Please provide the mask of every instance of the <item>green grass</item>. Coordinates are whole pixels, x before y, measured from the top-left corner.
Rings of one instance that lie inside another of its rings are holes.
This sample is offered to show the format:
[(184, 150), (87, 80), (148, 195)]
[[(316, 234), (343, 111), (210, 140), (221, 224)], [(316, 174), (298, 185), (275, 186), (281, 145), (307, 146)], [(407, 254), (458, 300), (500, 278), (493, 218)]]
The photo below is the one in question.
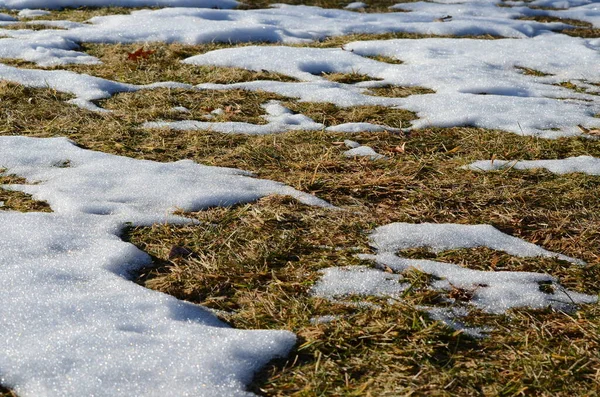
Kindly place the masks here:
[[(480, 159), (548, 159), (582, 155), (600, 156), (600, 142), (576, 137), (548, 140), (474, 128), (420, 129), (407, 134), (383, 133), (350, 134), (300, 131), (268, 136), (227, 135), (204, 131), (144, 130), (138, 127), (145, 121), (198, 119), (218, 108), (229, 109), (215, 121), (263, 122), (260, 104), (273, 99), (326, 125), (363, 121), (405, 128), (416, 116), (408, 111), (371, 106), (340, 108), (329, 104), (300, 102), (264, 92), (159, 89), (120, 94), (99, 103), (113, 113), (97, 114), (64, 103), (71, 97), (48, 89), (32, 89), (0, 82), (0, 134), (45, 137), (66, 136), (88, 149), (163, 162), (190, 159), (204, 164), (241, 168), (314, 194), (344, 209), (339, 211), (308, 207), (288, 198), (268, 197), (254, 203), (187, 214), (202, 222), (192, 226), (157, 225), (130, 229), (122, 237), (152, 255), (155, 265), (141, 271), (136, 283), (218, 310), (223, 320), (238, 328), (289, 329), (298, 335), (299, 343), (288, 358), (274, 362), (258, 374), (250, 390), (264, 395), (301, 396), (494, 395), (589, 395), (600, 389), (599, 310), (595, 304), (569, 314), (551, 310), (514, 310), (504, 316), (473, 312), (468, 323), (494, 327), (489, 339), (474, 340), (428, 318), (418, 307), (428, 304), (440, 304), (444, 293), (427, 290), (428, 276), (413, 270), (402, 274), (412, 287), (399, 302), (368, 298), (378, 309), (348, 306), (313, 297), (309, 292), (324, 267), (373, 264), (357, 259), (356, 253), (369, 253), (368, 232), (390, 222), (449, 222), (467, 224), (491, 224), (503, 231), (549, 249), (586, 260), (588, 265), (579, 267), (551, 258), (517, 258), (488, 249), (454, 250), (435, 254), (413, 249), (402, 253), (408, 257), (437, 259), (480, 270), (511, 270), (545, 272), (557, 277), (565, 288), (593, 294), (599, 294), (600, 260), (597, 251), (600, 241), (600, 177), (577, 174), (556, 175), (540, 170), (523, 171), (509, 170), (486, 173), (465, 170), (460, 167)], [(179, 63), (185, 57), (226, 46), (222, 44), (195, 46), (152, 44), (146, 48), (157, 52), (134, 63), (126, 59), (139, 45), (84, 45), (85, 50), (105, 62), (95, 66), (69, 66), (71, 70), (138, 84), (169, 80), (192, 83), (248, 81), (256, 79), (289, 79), (272, 73), (196, 67)], [(386, 162), (344, 158), (342, 140), (351, 139), (369, 145), (389, 158)], [(23, 194), (1, 190), (2, 210), (48, 211), (48, 207)], [(374, 95), (400, 96), (430, 93), (421, 87), (386, 87), (372, 90)], [(314, 46), (338, 46), (353, 40), (380, 37), (359, 35), (322, 41)], [(92, 11), (85, 9), (52, 14), (87, 19)], [(311, 317), (333, 314), (339, 318), (327, 324), (311, 324)], [(364, 78), (359, 75), (328, 76), (351, 84)], [(189, 114), (171, 112), (173, 106), (187, 106)], [(5, 175), (0, 183), (23, 183), (19, 179)], [(541, 77), (541, 72), (523, 69), (523, 73)]]

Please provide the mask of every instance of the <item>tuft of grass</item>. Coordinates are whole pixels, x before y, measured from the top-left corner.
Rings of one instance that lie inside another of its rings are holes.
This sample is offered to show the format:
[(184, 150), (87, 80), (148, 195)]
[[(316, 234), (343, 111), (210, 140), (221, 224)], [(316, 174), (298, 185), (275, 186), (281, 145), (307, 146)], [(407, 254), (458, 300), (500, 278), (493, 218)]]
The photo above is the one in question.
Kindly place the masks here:
[(552, 76), (552, 74), (547, 73), (537, 70), (525, 67), (520, 66), (516, 66), (515, 68), (523, 73), (523, 74), (531, 76), (540, 77)]
[(331, 81), (340, 83), (349, 84), (354, 84), (360, 82), (382, 80), (380, 79), (374, 78), (370, 76), (361, 74), (357, 72), (350, 73), (323, 73), (322, 76)]
[(33, 200), (30, 195), (17, 191), (7, 190), (1, 187), (2, 185), (23, 184), (28, 184), (23, 178), (21, 178), (11, 175), (3, 176), (5, 175), (0, 175), (0, 201), (2, 204), (0, 210), (5, 211), (12, 210), (10, 211), (29, 212), (52, 212), (48, 204), (41, 201)]
[(377, 88), (369, 88), (369, 93), (374, 96), (395, 97), (406, 97), (412, 95), (419, 95), (430, 94), (435, 93), (435, 91), (426, 87), (414, 86), (409, 87), (388, 85), (390, 86), (377, 87)]
[(404, 128), (410, 125), (409, 121), (416, 118), (415, 114), (409, 111), (378, 106), (366, 105), (347, 108), (341, 108), (332, 104), (324, 103), (300, 102), (293, 102), (287, 101), (283, 104), (293, 111), (304, 114), (316, 121), (324, 124), (330, 126), (351, 122), (367, 122), (385, 125), (395, 128)]

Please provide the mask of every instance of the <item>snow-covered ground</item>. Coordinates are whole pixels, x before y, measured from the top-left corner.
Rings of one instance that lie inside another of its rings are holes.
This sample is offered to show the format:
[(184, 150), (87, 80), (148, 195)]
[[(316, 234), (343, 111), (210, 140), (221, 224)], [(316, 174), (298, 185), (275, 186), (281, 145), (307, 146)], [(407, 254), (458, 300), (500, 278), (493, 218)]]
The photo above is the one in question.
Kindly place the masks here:
[[(600, 39), (572, 37), (552, 32), (570, 26), (561, 22), (544, 23), (521, 18), (539, 16), (579, 19), (600, 28), (600, 6), (589, 0), (538, 0), (531, 2), (468, 1), (415, 2), (398, 4), (391, 13), (363, 13), (368, 4), (351, 2), (345, 10), (279, 5), (263, 10), (236, 10), (235, 0), (0, 0), (2, 26), (19, 23), (19, 18), (37, 18), (31, 23), (54, 26), (62, 29), (0, 29), (0, 57), (34, 62), (39, 69), (24, 69), (0, 63), (0, 79), (42, 89), (47, 87), (76, 96), (72, 104), (94, 111), (104, 111), (95, 102), (118, 93), (166, 87), (194, 90), (258, 89), (307, 102), (328, 102), (343, 107), (374, 105), (411, 110), (418, 115), (411, 128), (472, 126), (546, 138), (577, 136), (600, 127)], [(254, 373), (272, 358), (286, 355), (295, 343), (295, 336), (288, 331), (232, 330), (206, 310), (145, 289), (127, 280), (133, 271), (150, 263), (149, 256), (118, 237), (126, 225), (149, 225), (157, 222), (190, 223), (173, 211), (190, 211), (249, 202), (270, 194), (289, 195), (309, 205), (331, 207), (326, 202), (276, 182), (257, 179), (242, 170), (203, 166), (187, 160), (166, 164), (120, 157), (81, 149), (66, 139), (0, 137), (0, 170), (22, 177), (30, 184), (4, 186), (50, 203), (53, 214), (0, 211), (1, 267), (0, 382), (23, 396), (243, 395)], [(412, 267), (436, 277), (430, 288), (444, 292), (456, 287), (471, 292), (472, 300), (461, 308), (428, 307), (431, 316), (458, 328), (471, 306), (495, 314), (517, 307), (554, 307), (562, 309), (596, 301), (595, 297), (564, 290), (552, 275), (520, 272), (484, 272), (430, 260), (414, 260), (401, 257), (396, 251), (424, 246), (435, 251), (482, 246), (523, 257), (552, 257), (581, 266), (582, 262), (507, 235), (487, 225), (393, 224), (377, 228), (372, 235), (374, 254), (361, 256), (392, 272), (367, 267), (327, 268), (311, 292), (335, 301), (350, 295), (375, 295), (399, 299), (405, 288), (400, 272)], [(246, 46), (218, 50), (184, 59), (185, 63), (272, 71), (296, 78), (297, 82), (257, 81), (223, 85), (162, 82), (139, 86), (63, 70), (46, 70), (42, 67), (75, 64), (98, 64), (100, 60), (82, 50), (79, 44), (86, 43), (147, 43), (272, 42), (278, 46)], [(146, 120), (139, 128), (200, 129), (226, 133), (267, 134), (298, 130), (324, 130), (340, 132), (399, 131), (399, 126), (350, 123), (327, 127), (274, 101), (263, 104), (265, 124)], [(471, 169), (544, 168), (556, 173), (577, 172), (600, 174), (597, 158), (583, 157), (560, 160), (473, 163)], [(55, 9), (72, 6), (168, 7), (93, 18), (85, 23), (42, 20)], [(459, 37), (356, 41), (337, 49), (293, 47), (333, 36), (398, 32)], [(395, 98), (370, 95), (372, 89), (388, 86), (425, 87), (434, 93)], [(371, 148), (349, 140), (345, 155), (385, 159)], [(324, 73), (357, 73), (369, 78), (353, 85), (328, 81)], [(470, 36), (489, 35), (503, 37), (494, 41)], [(553, 286), (542, 292), (540, 284)], [(393, 64), (378, 56), (394, 58)], [(563, 83), (580, 88), (569, 90)]]

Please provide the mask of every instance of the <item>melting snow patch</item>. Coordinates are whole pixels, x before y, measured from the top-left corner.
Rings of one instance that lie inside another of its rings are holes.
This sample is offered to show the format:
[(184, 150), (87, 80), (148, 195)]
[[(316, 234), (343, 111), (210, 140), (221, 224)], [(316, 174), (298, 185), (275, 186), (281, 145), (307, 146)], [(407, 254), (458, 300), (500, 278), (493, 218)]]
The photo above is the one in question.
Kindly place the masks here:
[(386, 156), (379, 154), (375, 150), (368, 146), (360, 146), (353, 148), (344, 152), (344, 156), (352, 158), (353, 157), (367, 157), (372, 160), (379, 160), (386, 159)]
[(579, 156), (564, 159), (550, 160), (533, 160), (511, 161), (497, 160), (491, 161), (485, 160), (477, 161), (467, 166), (468, 169), (483, 171), (488, 171), (510, 169), (516, 169), (521, 170), (542, 168), (556, 174), (579, 173), (584, 173), (590, 175), (600, 175), (600, 159), (589, 156)]
[[(264, 108), (267, 114), (263, 117), (268, 123), (263, 125), (243, 122), (206, 122), (190, 120), (170, 122), (162, 121), (144, 123), (142, 128), (168, 128), (176, 130), (207, 130), (224, 133), (236, 133), (254, 135), (260, 135), (278, 133), (295, 130), (322, 130), (325, 125), (315, 122), (310, 118), (301, 114), (295, 114), (291, 111), (283, 106), (277, 101), (271, 101), (261, 106)], [(216, 113), (213, 111), (214, 114), (222, 114), (222, 112)]]
[(340, 316), (332, 315), (325, 315), (321, 316), (317, 316), (313, 317), (310, 319), (310, 323), (314, 325), (330, 323), (341, 318)]
[[(374, 261), (383, 268), (394, 271), (395, 275), (384, 271), (363, 267), (330, 268), (323, 271), (324, 275), (313, 288), (313, 294), (333, 300), (344, 296), (359, 295), (389, 296), (397, 299), (408, 284), (402, 284), (403, 279), (400, 273), (412, 268), (435, 277), (429, 288), (449, 293), (447, 300), (457, 307), (467, 309), (471, 306), (488, 313), (501, 314), (512, 308), (526, 307), (539, 309), (551, 307), (561, 310), (573, 310), (576, 304), (596, 303), (597, 297), (566, 290), (550, 275), (530, 272), (492, 271), (482, 271), (465, 268), (458, 265), (436, 261), (404, 258), (398, 255), (397, 251), (412, 248), (428, 248), (435, 252), (452, 249), (486, 247), (522, 257), (546, 256), (583, 265), (582, 261), (549, 251), (520, 239), (507, 235), (488, 225), (424, 224), (395, 223), (375, 229), (371, 236), (371, 244), (377, 251), (376, 255), (360, 254), (360, 258)], [(462, 326), (456, 313), (450, 313), (444, 308), (427, 308), (435, 316), (457, 329)], [(464, 297), (458, 297), (451, 291), (461, 291)], [(473, 336), (482, 330), (473, 329)]]
[[(414, 128), (433, 126), (447, 127), (464, 125), (507, 130), (520, 134), (554, 138), (581, 134), (578, 124), (594, 127), (600, 126), (600, 119), (594, 116), (600, 112), (600, 104), (596, 95), (576, 92), (557, 85), (562, 82), (570, 81), (577, 85), (588, 86), (590, 82), (600, 82), (600, 73), (588, 65), (600, 63), (600, 53), (594, 45), (594, 39), (584, 39), (552, 34), (547, 34), (526, 40), (420, 39), (353, 42), (344, 46), (345, 50), (291, 47), (244, 47), (219, 50), (189, 58), (183, 62), (200, 65), (215, 65), (276, 72), (304, 80), (304, 84), (280, 82), (256, 82), (221, 85), (202, 84), (197, 87), (208, 89), (236, 88), (267, 91), (308, 101), (330, 102), (340, 106), (375, 105), (399, 107), (416, 112), (420, 119), (413, 123)], [(434, 94), (414, 95), (404, 98), (370, 97), (368, 89), (378, 86), (421, 86), (435, 90)], [(327, 81), (322, 73), (358, 73), (371, 77), (373, 81), (354, 84), (344, 84)], [(365, 57), (377, 55), (389, 56), (404, 61), (399, 65), (384, 63)], [(531, 76), (523, 73), (523, 67), (542, 72), (547, 76)]]
[(17, 15), (21, 18), (34, 18), (39, 17), (46, 16), (51, 14), (52, 13), (46, 10), (34, 9), (22, 9)]
[(1, 306), (0, 349), (0, 373), (3, 383), (21, 396), (58, 395), (132, 396), (173, 395), (250, 395), (243, 390), (256, 371), (274, 357), (286, 355), (295, 342), (295, 335), (285, 331), (247, 331), (230, 329), (205, 309), (144, 288), (126, 280), (135, 271), (152, 263), (150, 256), (118, 238), (125, 227), (169, 221), (181, 223), (191, 221), (170, 214), (177, 209), (192, 211), (218, 205), (231, 205), (255, 200), (269, 194), (291, 195), (307, 203), (329, 205), (319, 199), (275, 182), (251, 178), (248, 173), (234, 169), (204, 166), (188, 161), (165, 163), (131, 159), (82, 149), (63, 138), (46, 139), (19, 137), (0, 137), (0, 166), (6, 174), (18, 175), (33, 184), (2, 186), (6, 189), (23, 191), (49, 203), (55, 212), (51, 214), (0, 212), (0, 235), (3, 245), (0, 255)]
[(332, 267), (321, 270), (323, 276), (315, 285), (312, 290), (314, 296), (330, 299), (335, 299), (354, 296), (400, 297), (401, 293), (407, 288), (408, 284), (404, 284), (400, 283), (401, 275), (387, 273), (371, 268), (363, 266), (351, 266), (349, 267)]
[(344, 9), (353, 10), (358, 10), (363, 9), (368, 7), (369, 6), (365, 3), (361, 2), (352, 2), (345, 6)]

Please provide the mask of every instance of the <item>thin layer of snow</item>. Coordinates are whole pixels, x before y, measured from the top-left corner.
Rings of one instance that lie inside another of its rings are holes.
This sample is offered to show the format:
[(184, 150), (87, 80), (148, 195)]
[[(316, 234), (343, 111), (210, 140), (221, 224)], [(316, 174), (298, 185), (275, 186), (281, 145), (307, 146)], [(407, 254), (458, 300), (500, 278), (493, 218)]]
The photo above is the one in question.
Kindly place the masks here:
[(514, 161), (496, 160), (492, 161), (486, 160), (476, 161), (466, 167), (473, 170), (488, 171), (510, 169), (516, 169), (520, 170), (542, 168), (556, 174), (579, 173), (583, 173), (591, 175), (600, 175), (600, 159), (589, 156), (579, 156), (562, 159), (550, 160), (528, 160)]
[(520, 257), (552, 257), (578, 264), (584, 264), (580, 260), (546, 250), (539, 246), (506, 234), (490, 225), (433, 224), (429, 223), (414, 224), (408, 223), (393, 223), (378, 228), (370, 235), (371, 245), (380, 252), (394, 252), (411, 248), (426, 248), (434, 252), (440, 252), (453, 249), (485, 247), (495, 250), (503, 251), (509, 254)]
[(0, 255), (1, 306), (0, 375), (3, 384), (22, 396), (76, 396), (250, 395), (243, 390), (257, 370), (274, 357), (285, 355), (295, 342), (295, 335), (284, 331), (246, 331), (230, 329), (205, 309), (144, 288), (127, 280), (134, 271), (151, 264), (151, 257), (118, 238), (125, 227), (165, 222), (191, 222), (172, 213), (176, 210), (192, 211), (215, 206), (248, 202), (269, 194), (284, 194), (312, 204), (329, 205), (319, 199), (275, 182), (251, 178), (248, 173), (234, 169), (204, 166), (188, 161), (161, 163), (134, 159), (81, 149), (65, 138), (46, 139), (19, 137), (0, 137), (0, 167), (5, 173), (25, 178), (30, 184), (6, 185), (2, 188), (25, 192), (49, 203), (54, 214), (0, 211), (0, 237), (4, 245)]
[(33, 18), (45, 16), (49, 15), (52, 13), (50, 11), (38, 9), (22, 9), (17, 15), (21, 18)]
[(17, 19), (10, 15), (4, 13), (0, 13), (0, 21), (6, 21), (13, 22), (17, 21)]
[[(325, 128), (325, 126), (302, 114), (296, 114), (287, 108), (281, 105), (279, 101), (274, 100), (262, 105), (266, 113), (263, 117), (267, 122), (266, 124), (255, 124), (243, 122), (210, 122), (193, 120), (173, 121), (175, 122), (161, 121), (147, 122), (142, 125), (142, 128), (150, 129), (157, 128), (165, 128), (184, 131), (187, 130), (207, 130), (217, 132), (232, 134), (236, 133), (240, 134), (259, 135), (280, 133), (288, 131), (306, 130), (305, 131), (324, 130), (332, 132), (346, 132), (350, 133), (365, 132), (377, 132), (388, 131), (399, 132), (399, 129), (386, 126), (368, 123), (345, 123)], [(204, 118), (211, 119), (215, 115), (219, 115), (225, 112), (221, 109), (216, 109), (209, 115), (204, 116)]]
[(362, 2), (351, 2), (344, 7), (344, 9), (353, 10), (358, 10), (363, 9), (368, 7), (368, 5), (366, 3)]
[[(554, 307), (566, 311), (576, 304), (596, 302), (597, 297), (566, 290), (559, 285), (556, 279), (547, 274), (527, 272), (495, 271), (482, 271), (465, 268), (458, 265), (429, 260), (409, 259), (396, 255), (397, 250), (412, 248), (428, 248), (437, 252), (444, 250), (464, 248), (486, 247), (522, 257), (534, 257), (538, 256), (553, 257), (582, 265), (582, 261), (549, 251), (520, 239), (507, 235), (488, 225), (424, 224), (395, 223), (377, 228), (371, 236), (371, 244), (377, 251), (376, 255), (363, 254), (360, 258), (372, 260), (399, 273), (412, 267), (439, 279), (431, 284), (432, 288), (442, 290), (462, 289), (473, 294), (469, 303), (484, 311), (492, 313), (502, 313), (512, 308), (526, 307), (535, 308)], [(551, 285), (552, 291), (542, 291), (541, 284)]]
[(265, 124), (255, 124), (243, 122), (207, 122), (192, 120), (188, 120), (171, 122), (161, 121), (144, 123), (142, 127), (147, 129), (156, 128), (167, 128), (177, 130), (207, 130), (224, 133), (236, 133), (254, 135), (260, 135), (278, 133), (296, 130), (321, 130), (325, 128), (323, 124), (314, 122), (311, 118), (301, 114), (295, 114), (283, 106), (277, 101), (271, 101), (261, 106), (266, 110), (266, 115), (262, 117), (268, 122)]
[[(463, 19), (444, 23), (435, 22), (439, 17), (438, 13), (427, 11), (422, 12), (371, 14), (362, 14), (351, 11), (323, 9), (316, 7), (278, 5), (278, 7), (264, 10), (220, 10), (197, 8), (172, 8), (134, 11), (129, 15), (114, 15), (94, 17), (85, 24), (75, 25), (61, 32), (54, 31), (0, 30), (1, 34), (33, 43), (59, 37), (73, 43), (91, 42), (95, 43), (174, 42), (193, 44), (212, 42), (268, 42), (303, 43), (328, 37), (358, 33), (375, 33), (406, 32), (439, 35), (463, 35), (493, 34), (499, 36), (520, 38), (537, 35), (551, 29), (563, 28), (568, 25), (560, 23), (543, 24), (538, 22), (508, 19), (481, 20), (469, 15)], [(56, 55), (54, 63), (69, 63), (68, 59)]]
[(188, 113), (191, 111), (187, 108), (183, 106), (175, 106), (177, 107), (173, 107), (171, 110), (175, 112)]
[(317, 316), (313, 317), (310, 319), (310, 323), (314, 325), (330, 323), (341, 318), (340, 316), (332, 315), (325, 315), (321, 316)]
[[(424, 224), (395, 223), (377, 228), (371, 235), (371, 245), (377, 250), (377, 254), (360, 254), (359, 258), (374, 261), (383, 268), (399, 273), (413, 268), (435, 277), (429, 288), (442, 291), (462, 290), (472, 295), (467, 304), (486, 312), (499, 314), (513, 308), (541, 308), (552, 307), (562, 310), (571, 310), (576, 304), (593, 303), (598, 299), (594, 296), (565, 290), (552, 275), (530, 272), (496, 271), (484, 271), (468, 269), (455, 264), (426, 260), (404, 258), (396, 254), (398, 250), (413, 248), (428, 248), (437, 252), (451, 249), (485, 247), (506, 252), (515, 256), (528, 257), (544, 256), (556, 258), (583, 265), (582, 261), (549, 251), (520, 239), (507, 235), (488, 225)], [(402, 276), (398, 274), (390, 274), (385, 271), (361, 267), (328, 268), (313, 290), (315, 295), (337, 300), (338, 296), (361, 295), (368, 295), (397, 297), (404, 287), (400, 286), (391, 287), (391, 282), (401, 284)], [(367, 273), (361, 278), (361, 273)]]
[(270, 181), (250, 178), (248, 173), (234, 169), (204, 166), (185, 159), (174, 163), (161, 163), (139, 160), (80, 149), (65, 139), (34, 140), (30, 138), (0, 137), (0, 166), (8, 172), (25, 178), (35, 184), (11, 185), (7, 188), (31, 194), (34, 198), (48, 202), (54, 211), (64, 214), (88, 214), (109, 215), (125, 221), (148, 225), (156, 222), (175, 221), (182, 222), (183, 218), (169, 215), (176, 210), (195, 211), (215, 206), (228, 206), (243, 202), (250, 202), (269, 194), (289, 195), (311, 205), (330, 206), (326, 202), (281, 184)]
[(428, 314), (431, 319), (441, 322), (453, 329), (469, 336), (477, 339), (486, 337), (488, 333), (493, 330), (489, 327), (472, 327), (465, 324), (460, 318), (467, 316), (469, 312), (462, 307), (452, 307), (448, 308), (442, 307), (428, 307), (423, 308)]
[(344, 142), (343, 142), (346, 146), (347, 147), (353, 149), (353, 148), (357, 148), (361, 146), (361, 144), (355, 141), (349, 140), (344, 140)]
[(217, 8), (233, 8), (240, 4), (235, 0), (0, 0), (0, 8), (15, 9), (40, 8), (53, 9), (69, 8), (88, 7), (106, 7), (110, 6), (129, 7), (194, 7)]
[(347, 157), (367, 157), (373, 160), (379, 160), (386, 159), (386, 156), (382, 155), (378, 153), (372, 148), (368, 146), (359, 146), (346, 151), (343, 153)]
[(345, 123), (333, 126), (328, 127), (326, 131), (335, 132), (353, 133), (366, 132), (399, 132), (403, 131), (399, 128), (393, 128), (388, 126), (369, 123), (361, 122), (354, 122), (352, 123)]
[(311, 293), (315, 296), (330, 299), (336, 299), (351, 296), (363, 296), (394, 297), (399, 298), (408, 285), (400, 282), (401, 275), (387, 273), (371, 268), (363, 266), (350, 266), (348, 267), (332, 267), (321, 270), (323, 275), (313, 287)]

